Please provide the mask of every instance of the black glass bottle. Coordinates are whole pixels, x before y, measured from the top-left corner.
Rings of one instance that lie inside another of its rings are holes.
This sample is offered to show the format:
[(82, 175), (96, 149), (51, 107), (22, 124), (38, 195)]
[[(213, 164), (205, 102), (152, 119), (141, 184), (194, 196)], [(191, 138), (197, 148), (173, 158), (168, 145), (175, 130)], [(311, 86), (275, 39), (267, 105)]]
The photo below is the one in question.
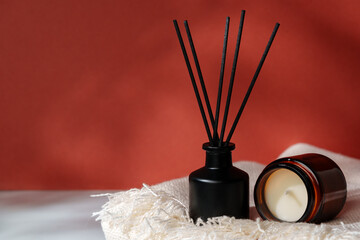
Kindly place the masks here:
[(235, 145), (231, 142), (226, 146), (213, 146), (209, 143), (204, 143), (203, 148), (206, 152), (206, 162), (205, 166), (191, 173), (189, 177), (189, 205), (190, 217), (196, 221), (199, 217), (205, 221), (209, 218), (224, 215), (237, 218), (249, 218), (249, 177), (247, 173), (233, 166), (232, 161), (231, 151), (235, 149)]

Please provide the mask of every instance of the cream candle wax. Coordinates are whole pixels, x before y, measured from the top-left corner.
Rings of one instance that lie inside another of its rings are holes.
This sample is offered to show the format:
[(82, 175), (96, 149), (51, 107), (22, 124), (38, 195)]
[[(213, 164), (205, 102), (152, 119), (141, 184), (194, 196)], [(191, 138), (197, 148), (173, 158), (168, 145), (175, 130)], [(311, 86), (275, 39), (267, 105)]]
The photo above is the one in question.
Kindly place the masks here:
[(271, 174), (266, 182), (264, 190), (264, 195), (266, 204), (272, 214), (277, 218), (284, 221), (292, 222), (296, 221), (300, 219), (304, 213), (306, 209), (308, 201), (308, 196), (305, 184), (299, 176), (294, 172), (284, 168), (285, 169), (280, 169)]
[(335, 162), (325, 156), (318, 154), (305, 154), (301, 155), (285, 158), (274, 161), (267, 166), (260, 175), (256, 183), (254, 191), (254, 198), (257, 210), (262, 218), (270, 220), (274, 220), (290, 222), (313, 222), (317, 223), (329, 220), (337, 215), (342, 209), (346, 199), (346, 183), (345, 178), (342, 172)]

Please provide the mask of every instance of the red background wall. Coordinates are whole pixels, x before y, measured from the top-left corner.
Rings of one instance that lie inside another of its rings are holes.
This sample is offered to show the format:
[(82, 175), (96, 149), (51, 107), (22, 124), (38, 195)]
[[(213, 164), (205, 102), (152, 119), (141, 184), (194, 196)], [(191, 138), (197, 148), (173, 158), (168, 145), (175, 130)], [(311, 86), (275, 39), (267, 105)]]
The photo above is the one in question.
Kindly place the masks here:
[(228, 83), (241, 9), (247, 10), (229, 121), (232, 122), (265, 47), (275, 23), (280, 22), (280, 28), (233, 139), (238, 148), (233, 152), (233, 160), (251, 160), (264, 163), (272, 161), (289, 145), (299, 142), (305, 142), (340, 153), (360, 158), (359, 95), (360, 16), (358, 12), (360, 2), (356, 1), (191, 1), (0, 1), (0, 189), (122, 189), (139, 186), (143, 182), (150, 184), (186, 175), (203, 164), (205, 155), (201, 146), (207, 139), (195, 98), (172, 23), (175, 17), (181, 24), (184, 19), (189, 20), (210, 97), (215, 108), (223, 35), (226, 15), (231, 17), (230, 35), (225, 79)]

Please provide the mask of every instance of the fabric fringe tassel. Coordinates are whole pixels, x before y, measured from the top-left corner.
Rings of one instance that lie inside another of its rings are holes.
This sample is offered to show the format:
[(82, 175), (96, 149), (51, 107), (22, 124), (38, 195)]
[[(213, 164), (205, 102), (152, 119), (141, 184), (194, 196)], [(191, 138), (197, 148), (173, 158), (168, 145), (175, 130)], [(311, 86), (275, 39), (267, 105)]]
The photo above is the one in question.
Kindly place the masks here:
[(224, 216), (208, 219), (207, 223), (200, 219), (195, 223), (190, 219), (187, 207), (182, 203), (164, 191), (155, 191), (145, 184), (142, 189), (132, 189), (125, 192), (121, 192), (113, 194), (106, 194), (96, 195), (96, 197), (103, 196), (107, 196), (109, 201), (102, 206), (102, 210), (93, 214), (93, 216), (97, 216), (96, 220), (100, 221), (107, 240), (120, 240), (124, 239), (145, 240), (211, 240), (235, 239), (254, 240), (308, 239), (327, 240), (352, 239), (360, 239), (360, 232), (349, 229), (344, 225), (340, 227), (336, 227), (323, 224), (318, 225), (305, 223), (283, 223), (271, 221), (239, 219), (232, 218)]

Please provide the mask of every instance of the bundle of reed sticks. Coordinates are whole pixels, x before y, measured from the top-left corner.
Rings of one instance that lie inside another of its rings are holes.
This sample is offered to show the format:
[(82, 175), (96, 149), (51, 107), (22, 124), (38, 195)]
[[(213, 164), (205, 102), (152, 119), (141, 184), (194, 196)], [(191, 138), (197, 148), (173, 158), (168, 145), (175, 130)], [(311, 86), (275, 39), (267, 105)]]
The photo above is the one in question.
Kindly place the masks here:
[(187, 67), (202, 117), (209, 141), (212, 146), (227, 146), (229, 143), (238, 123), (260, 72), (263, 64), (269, 51), (280, 24), (276, 23), (270, 38), (260, 61), (240, 107), (231, 128), (225, 141), (224, 142), (224, 137), (230, 104), (236, 69), (244, 21), (245, 14), (245, 10), (242, 10), (241, 15), (237, 38), (232, 68), (226, 101), (220, 135), (218, 133), (219, 118), (222, 90), (225, 66), (230, 19), (229, 17), (226, 18), (226, 22), (223, 47), (220, 72), (218, 91), (215, 117), (213, 114), (203, 77), (193, 41), (190, 30), (189, 25), (187, 20), (184, 21), (184, 24), (195, 64), (208, 113), (213, 132), (211, 132), (204, 108), (193, 72), (180, 30), (178, 25), (177, 20), (173, 20), (174, 25), (179, 41)]

